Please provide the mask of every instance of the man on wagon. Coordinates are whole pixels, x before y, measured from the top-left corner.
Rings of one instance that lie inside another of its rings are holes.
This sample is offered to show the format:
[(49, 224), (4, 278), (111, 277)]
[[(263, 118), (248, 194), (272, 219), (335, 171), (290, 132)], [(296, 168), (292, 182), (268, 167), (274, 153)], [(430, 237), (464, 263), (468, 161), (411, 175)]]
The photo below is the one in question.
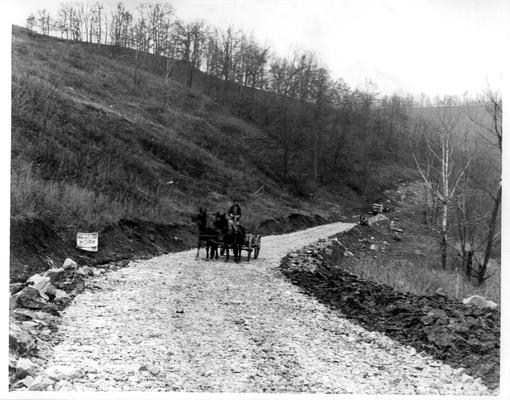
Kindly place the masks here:
[(231, 206), (228, 210), (227, 213), (229, 221), (229, 222), (233, 227), (236, 232), (238, 227), (241, 216), (241, 209), (238, 203), (238, 200), (234, 200), (233, 204)]

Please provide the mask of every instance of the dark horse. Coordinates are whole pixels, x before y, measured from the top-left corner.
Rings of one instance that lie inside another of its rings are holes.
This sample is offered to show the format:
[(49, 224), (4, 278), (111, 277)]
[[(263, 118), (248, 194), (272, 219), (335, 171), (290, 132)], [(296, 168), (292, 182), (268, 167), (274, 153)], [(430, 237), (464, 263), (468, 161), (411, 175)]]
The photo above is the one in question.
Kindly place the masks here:
[(227, 218), (225, 213), (216, 213), (215, 216), (214, 226), (219, 229), (223, 237), (222, 243), (226, 252), (226, 257), (225, 261), (229, 261), (229, 248), (232, 248), (234, 256), (234, 260), (240, 263), (242, 247), (244, 243), (245, 239), (245, 228), (238, 224), (234, 224)]
[(200, 208), (198, 215), (192, 217), (192, 222), (196, 223), (199, 229), (198, 243), (197, 250), (196, 258), (198, 258), (202, 242), (205, 242), (206, 246), (206, 259), (213, 258), (218, 258), (218, 246), (220, 233), (219, 230), (214, 227), (213, 224), (208, 221), (207, 209)]

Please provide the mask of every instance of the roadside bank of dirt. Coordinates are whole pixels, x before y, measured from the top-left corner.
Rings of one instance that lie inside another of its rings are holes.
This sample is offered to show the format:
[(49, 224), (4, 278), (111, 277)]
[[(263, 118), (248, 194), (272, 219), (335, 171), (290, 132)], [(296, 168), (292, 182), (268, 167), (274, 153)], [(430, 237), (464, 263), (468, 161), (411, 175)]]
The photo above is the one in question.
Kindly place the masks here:
[[(10, 283), (23, 282), (32, 275), (46, 270), (53, 265), (61, 265), (66, 258), (71, 258), (81, 265), (93, 266), (130, 259), (151, 257), (173, 251), (180, 251), (192, 248), (196, 245), (197, 229), (195, 225), (182, 225), (158, 224), (151, 222), (136, 220), (121, 220), (116, 224), (108, 227), (99, 233), (99, 252), (88, 252), (77, 249), (74, 237), (66, 239), (62, 237), (41, 220), (35, 219), (31, 221), (15, 221), (11, 222), (10, 241)], [(287, 216), (262, 221), (257, 229), (257, 233), (262, 235), (287, 233), (333, 221), (318, 215), (291, 214)]]
[(347, 318), (354, 320), (366, 329), (381, 332), (403, 344), (410, 345), (419, 352), (424, 352), (456, 368), (464, 368), (469, 375), (481, 378), (488, 387), (495, 388), (499, 385), (500, 321), (500, 310), (465, 306), (460, 302), (442, 295), (420, 296), (410, 293), (399, 292), (388, 286), (364, 280), (346, 270), (350, 263), (355, 263), (366, 254), (370, 253), (371, 239), (378, 240), (374, 231), (367, 227), (358, 226), (348, 232), (336, 236), (332, 239), (314, 244), (296, 252), (291, 253), (283, 259), (280, 267), (285, 276), (309, 294)]

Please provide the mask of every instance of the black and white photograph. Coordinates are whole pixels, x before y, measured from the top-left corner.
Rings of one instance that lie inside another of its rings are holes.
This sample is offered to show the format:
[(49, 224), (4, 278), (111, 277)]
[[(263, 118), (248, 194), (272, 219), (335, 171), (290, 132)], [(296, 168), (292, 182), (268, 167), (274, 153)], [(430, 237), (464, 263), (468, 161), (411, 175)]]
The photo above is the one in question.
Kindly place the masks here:
[(4, 57), (2, 171), (3, 199), (2, 247), (4, 279), (4, 368), (1, 399), (133, 398), (280, 398), (420, 395), (424, 398), (510, 398), (510, 366), (507, 270), (502, 266), (510, 255), (505, 233), (506, 198), (503, 129), (510, 37), (510, 3), (506, 0), (25, 0), (9, 0), (2, 33)]

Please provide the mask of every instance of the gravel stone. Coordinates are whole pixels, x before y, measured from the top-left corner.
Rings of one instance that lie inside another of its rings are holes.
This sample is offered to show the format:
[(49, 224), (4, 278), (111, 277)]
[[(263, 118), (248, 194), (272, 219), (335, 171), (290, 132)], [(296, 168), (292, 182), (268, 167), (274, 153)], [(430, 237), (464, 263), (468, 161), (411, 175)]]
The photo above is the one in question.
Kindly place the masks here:
[(38, 368), (39, 367), (30, 360), (31, 359), (23, 358), (19, 358), (16, 365), (16, 377), (20, 378), (20, 379), (24, 378), (28, 375), (32, 375), (32, 376), (37, 372)]
[(74, 367), (66, 366), (51, 366), (44, 371), (47, 376), (51, 379), (55, 381), (66, 380), (71, 381), (69, 380), (77, 379), (81, 378), (84, 374), (80, 369)]
[(34, 379), (33, 383), (27, 388), (31, 391), (40, 391), (49, 390), (53, 388), (54, 381), (49, 378), (40, 376), (38, 376)]

